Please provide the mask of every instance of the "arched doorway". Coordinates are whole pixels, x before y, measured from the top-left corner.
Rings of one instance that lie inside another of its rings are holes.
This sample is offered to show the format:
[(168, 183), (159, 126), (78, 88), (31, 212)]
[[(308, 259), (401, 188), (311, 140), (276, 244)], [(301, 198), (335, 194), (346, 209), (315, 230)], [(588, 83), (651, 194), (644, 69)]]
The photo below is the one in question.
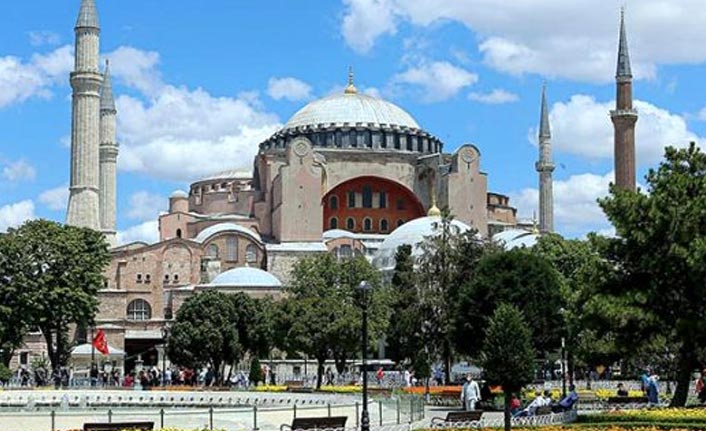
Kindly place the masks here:
[(352, 179), (340, 184), (326, 194), (323, 199), (324, 215), (323, 223), (325, 230), (336, 229), (342, 229), (358, 233), (381, 234), (387, 234), (401, 223), (421, 217), (425, 215), (424, 207), (415, 194), (399, 183), (378, 177), (370, 176), (365, 176)]

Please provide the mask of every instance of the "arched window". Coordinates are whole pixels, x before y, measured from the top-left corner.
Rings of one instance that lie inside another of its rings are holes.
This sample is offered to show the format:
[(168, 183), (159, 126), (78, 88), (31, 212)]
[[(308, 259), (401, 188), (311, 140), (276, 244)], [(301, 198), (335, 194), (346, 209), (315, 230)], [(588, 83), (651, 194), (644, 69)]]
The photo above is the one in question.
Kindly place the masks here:
[(386, 208), (387, 206), (387, 195), (385, 191), (381, 191), (379, 194), (379, 208)]
[(151, 319), (151, 307), (148, 302), (142, 299), (137, 299), (132, 301), (128, 304), (127, 311), (127, 319), (135, 321), (143, 321)]
[(178, 238), (182, 238), (182, 231), (181, 229), (177, 229), (176, 232), (176, 237)]
[(372, 208), (372, 199), (373, 201), (372, 192), (372, 187), (369, 185), (364, 185), (362, 191), (362, 203), (364, 208)]
[(389, 228), (388, 221), (385, 219), (381, 219), (380, 222), (380, 231), (383, 232), (387, 232)]
[(337, 196), (333, 195), (335, 196), (331, 196), (329, 202), (330, 209), (334, 210), (338, 209), (338, 200)]
[(332, 217), (329, 222), (329, 228), (332, 229), (337, 229), (338, 227), (338, 220), (336, 217)]
[(226, 238), (226, 260), (231, 261), (237, 261), (238, 257), (238, 240), (235, 236), (231, 236)]
[(400, 219), (398, 219), (397, 222), (397, 227), (398, 227), (402, 226), (405, 222), (404, 220)]
[(212, 244), (208, 246), (207, 252), (207, 256), (208, 256), (212, 258), (218, 258), (219, 256), (219, 250), (217, 245), (216, 244)]
[(258, 251), (257, 247), (253, 244), (249, 244), (246, 248), (246, 262), (249, 263), (256, 263), (258, 258)]
[(349, 217), (346, 222), (346, 224), (347, 230), (352, 231), (355, 229), (355, 221), (353, 218)]
[(354, 191), (349, 191), (348, 194), (348, 208), (355, 208), (356, 206), (356, 195)]
[(372, 230), (372, 221), (371, 219), (366, 217), (364, 220), (363, 225), (364, 223), (364, 231), (368, 232)]

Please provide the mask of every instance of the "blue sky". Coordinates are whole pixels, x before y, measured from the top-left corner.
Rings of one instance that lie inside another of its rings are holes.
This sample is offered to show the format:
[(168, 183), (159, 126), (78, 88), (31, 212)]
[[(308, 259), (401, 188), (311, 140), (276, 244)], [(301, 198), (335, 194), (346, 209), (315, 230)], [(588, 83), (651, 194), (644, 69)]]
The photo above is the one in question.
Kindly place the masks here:
[[(170, 192), (206, 174), (232, 168), (249, 170), (258, 144), (309, 101), (343, 89), (349, 64), (354, 67), (357, 88), (398, 104), (412, 114), (424, 129), (442, 138), (448, 151), (470, 141), (480, 148), (491, 191), (509, 194), (523, 216), (531, 216), (536, 207), (535, 136), (542, 80), (547, 81), (554, 139), (556, 222), (559, 232), (576, 237), (592, 230), (611, 231), (594, 199), (605, 194), (612, 177), (612, 128), (607, 111), (613, 106), (619, 7), (625, 3), (638, 111), (638, 171), (641, 179), (646, 169), (658, 163), (665, 144), (682, 145), (705, 136), (706, 14), (700, 0), (643, 1), (539, 0), (500, 3), (494, 0), (323, 0), (277, 1), (97, 0), (102, 30), (101, 52), (111, 59), (119, 113), (119, 132), (118, 225), (123, 240), (156, 238), (156, 217)], [(68, 73), (72, 68), (73, 31), (79, 0), (3, 2), (0, 53), (0, 231), (36, 216), (63, 221), (69, 170), (70, 92)]]

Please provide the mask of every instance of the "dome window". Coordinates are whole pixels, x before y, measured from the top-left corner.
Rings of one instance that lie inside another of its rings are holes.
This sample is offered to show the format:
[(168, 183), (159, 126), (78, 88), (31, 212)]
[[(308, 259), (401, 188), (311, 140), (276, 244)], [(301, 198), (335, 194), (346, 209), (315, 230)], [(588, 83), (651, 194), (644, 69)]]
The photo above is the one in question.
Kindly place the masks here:
[(346, 222), (346, 226), (347, 230), (352, 231), (355, 229), (355, 220), (351, 217), (349, 217)]
[(215, 244), (210, 244), (207, 250), (207, 256), (211, 257), (212, 258), (218, 258), (219, 256), (219, 250), (217, 245)]
[(356, 206), (356, 195), (354, 191), (349, 191), (348, 194), (348, 208), (355, 208)]
[(338, 220), (336, 217), (332, 217), (329, 222), (329, 229), (337, 229), (338, 227)]
[(380, 222), (380, 231), (383, 232), (387, 232), (389, 229), (388, 220), (386, 219), (381, 219)]
[(238, 240), (235, 236), (231, 236), (226, 239), (226, 259), (229, 261), (237, 261), (238, 257), (237, 248), (238, 250)]
[(249, 244), (246, 249), (246, 262), (249, 263), (256, 263), (258, 258), (258, 252), (257, 247), (253, 244)]
[(372, 203), (373, 199), (372, 188), (370, 185), (366, 185), (363, 187), (362, 196), (362, 200), (363, 208), (372, 208)]
[(363, 222), (364, 227), (364, 231), (368, 232), (372, 231), (372, 221), (371, 219), (366, 217)]
[(334, 210), (338, 209), (338, 199), (336, 195), (330, 197), (329, 204), (330, 209)]

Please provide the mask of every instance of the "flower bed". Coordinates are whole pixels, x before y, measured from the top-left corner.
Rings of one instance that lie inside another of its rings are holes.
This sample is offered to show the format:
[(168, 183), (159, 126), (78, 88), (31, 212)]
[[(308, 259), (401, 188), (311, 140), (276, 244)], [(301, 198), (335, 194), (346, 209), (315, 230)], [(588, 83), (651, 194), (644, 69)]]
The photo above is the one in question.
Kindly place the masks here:
[(600, 423), (658, 423), (681, 424), (697, 424), (706, 427), (706, 408), (664, 408), (658, 409), (623, 410), (592, 415), (584, 415), (580, 416), (578, 422), (583, 423), (597, 424)]

